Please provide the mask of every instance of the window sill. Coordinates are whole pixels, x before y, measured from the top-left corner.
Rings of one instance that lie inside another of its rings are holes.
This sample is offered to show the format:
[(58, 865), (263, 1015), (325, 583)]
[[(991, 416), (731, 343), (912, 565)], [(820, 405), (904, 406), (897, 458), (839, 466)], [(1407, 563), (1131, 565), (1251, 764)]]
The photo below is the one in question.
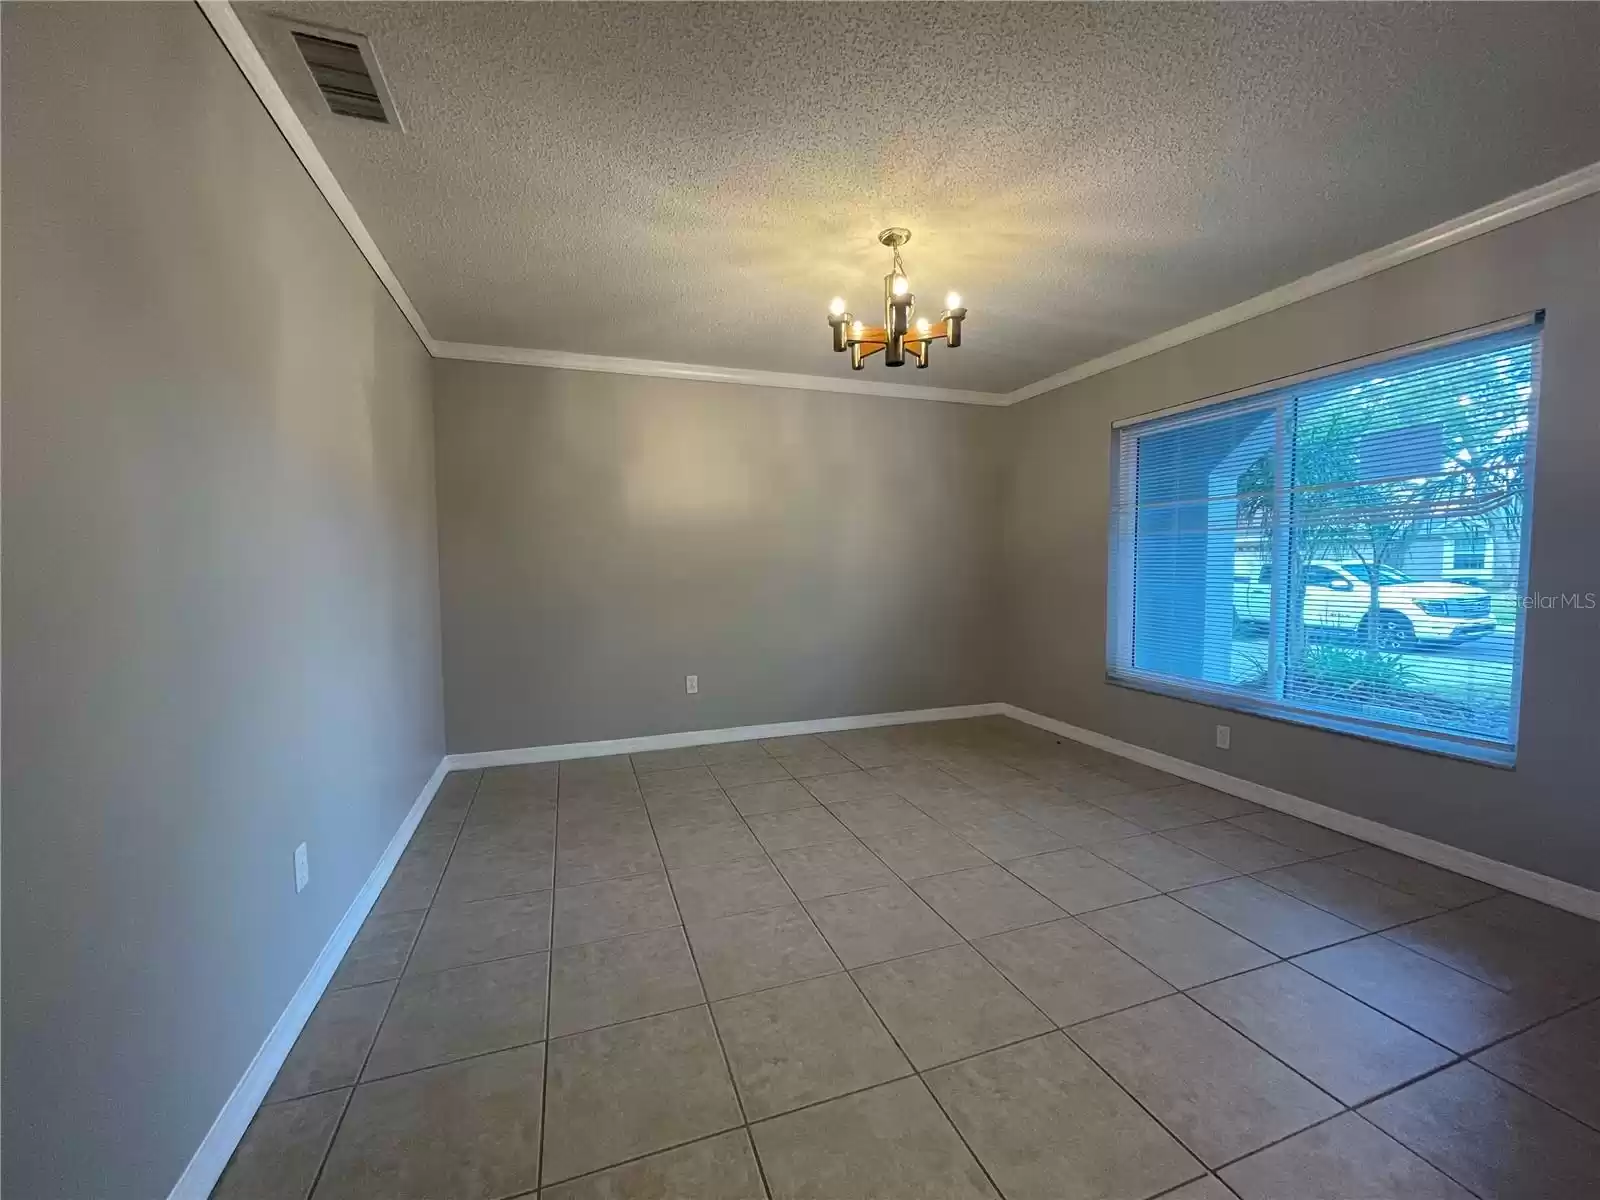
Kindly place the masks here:
[(1271, 700), (1257, 700), (1241, 693), (1201, 688), (1190, 684), (1153, 677), (1124, 675), (1108, 672), (1105, 678), (1108, 684), (1136, 691), (1166, 696), (1227, 711), (1236, 712), (1434, 755), (1468, 761), (1501, 769), (1513, 769), (1516, 761), (1516, 747), (1463, 740), (1296, 709)]

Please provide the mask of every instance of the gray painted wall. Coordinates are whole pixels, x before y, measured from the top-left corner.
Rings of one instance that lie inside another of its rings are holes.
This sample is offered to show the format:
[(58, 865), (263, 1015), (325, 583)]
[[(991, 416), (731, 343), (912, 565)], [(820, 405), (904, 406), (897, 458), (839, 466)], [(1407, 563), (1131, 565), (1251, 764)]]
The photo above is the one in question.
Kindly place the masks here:
[[(448, 742), (456, 752), (993, 701), (1000, 435), (1004, 411), (970, 406), (438, 360), (435, 405)], [(684, 675), (700, 675), (700, 695), (685, 695)]]
[[(5, 1194), (23, 1200), (165, 1196), (443, 753), (428, 359), (193, 4), (4, 6), (4, 1042)], [(309, 841), (312, 883), (295, 895), (291, 851)]]
[[(1005, 504), (1006, 626), (1012, 633), (1004, 698), (1037, 712), (1591, 888), (1600, 888), (1600, 786), (1596, 782), (1596, 681), (1600, 679), (1600, 610), (1528, 612), (1519, 762), (1512, 772), (1255, 718), (1111, 685), (1105, 681), (1105, 614), (1111, 422), (1532, 310), (1547, 309), (1537, 442), (1529, 589), (1541, 593), (1600, 592), (1600, 490), (1594, 465), (1600, 461), (1600, 196), (1566, 206), (1124, 367), (1032, 399), (1008, 411), (1012, 464)], [(1214, 725), (1232, 725), (1232, 751), (1214, 749)]]

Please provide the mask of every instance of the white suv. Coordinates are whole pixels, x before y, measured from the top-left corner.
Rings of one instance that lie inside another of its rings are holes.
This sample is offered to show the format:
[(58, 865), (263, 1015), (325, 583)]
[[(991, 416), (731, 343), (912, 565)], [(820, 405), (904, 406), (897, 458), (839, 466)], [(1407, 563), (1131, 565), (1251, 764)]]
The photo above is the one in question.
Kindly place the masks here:
[[(1420, 643), (1457, 644), (1490, 634), (1496, 629), (1488, 592), (1480, 587), (1445, 581), (1419, 581), (1389, 566), (1378, 567), (1378, 643), (1388, 648), (1403, 648)], [(1309, 628), (1367, 636), (1371, 617), (1370, 566), (1357, 562), (1315, 561), (1304, 566), (1304, 624)], [(1271, 566), (1263, 566), (1256, 578), (1236, 584), (1234, 603), (1236, 621), (1249, 625), (1265, 624), (1270, 614)]]

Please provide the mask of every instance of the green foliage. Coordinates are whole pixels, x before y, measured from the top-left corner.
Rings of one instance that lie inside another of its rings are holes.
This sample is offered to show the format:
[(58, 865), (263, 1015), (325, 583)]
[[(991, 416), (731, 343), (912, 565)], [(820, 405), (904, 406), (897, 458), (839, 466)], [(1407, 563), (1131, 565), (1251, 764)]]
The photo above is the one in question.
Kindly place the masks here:
[(1317, 696), (1331, 698), (1337, 697), (1368, 703), (1396, 704), (1409, 697), (1413, 676), (1404, 655), (1340, 646), (1318, 645), (1306, 648), (1296, 675), (1297, 683), (1315, 690)]

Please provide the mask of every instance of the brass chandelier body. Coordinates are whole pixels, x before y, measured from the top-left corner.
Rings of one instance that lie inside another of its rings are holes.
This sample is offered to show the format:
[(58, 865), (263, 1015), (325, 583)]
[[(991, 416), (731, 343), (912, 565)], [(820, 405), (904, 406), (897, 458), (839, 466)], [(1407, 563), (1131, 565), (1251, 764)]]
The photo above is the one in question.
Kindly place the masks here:
[(928, 367), (932, 343), (943, 338), (951, 349), (959, 347), (967, 311), (954, 291), (946, 297), (946, 307), (937, 322), (913, 318), (914, 298), (901, 259), (900, 248), (911, 239), (911, 231), (897, 227), (881, 231), (878, 241), (892, 250), (892, 267), (884, 282), (884, 323), (880, 326), (868, 326), (847, 311), (843, 298), (834, 298), (828, 319), (834, 351), (850, 353), (852, 369), (863, 370), (867, 357), (883, 352), (885, 366), (902, 367), (909, 354), (919, 369)]

